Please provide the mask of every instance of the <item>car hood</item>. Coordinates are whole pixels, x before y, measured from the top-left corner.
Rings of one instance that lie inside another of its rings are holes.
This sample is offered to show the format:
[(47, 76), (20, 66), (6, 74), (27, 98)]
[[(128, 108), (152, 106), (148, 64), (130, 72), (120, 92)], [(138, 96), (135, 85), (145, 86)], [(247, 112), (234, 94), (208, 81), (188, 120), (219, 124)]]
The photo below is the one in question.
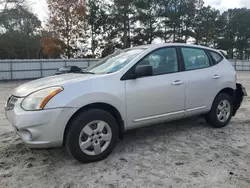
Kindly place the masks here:
[(64, 75), (52, 76), (48, 77), (32, 81), (24, 84), (18, 87), (14, 90), (13, 95), (19, 97), (24, 97), (30, 94), (31, 93), (41, 89), (56, 86), (64, 86), (64, 85), (77, 82), (100, 76), (100, 75), (81, 74), (62, 74)]

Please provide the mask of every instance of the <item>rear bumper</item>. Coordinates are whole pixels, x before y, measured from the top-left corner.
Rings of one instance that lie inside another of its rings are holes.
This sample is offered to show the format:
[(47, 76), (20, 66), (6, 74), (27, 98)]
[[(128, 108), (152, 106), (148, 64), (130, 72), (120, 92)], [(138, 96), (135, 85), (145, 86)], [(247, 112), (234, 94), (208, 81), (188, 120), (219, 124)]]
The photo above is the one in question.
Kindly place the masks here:
[(236, 89), (234, 93), (234, 104), (233, 115), (234, 117), (236, 113), (240, 107), (242, 103), (245, 96), (247, 96), (247, 93), (245, 89), (241, 84), (237, 83), (236, 85)]

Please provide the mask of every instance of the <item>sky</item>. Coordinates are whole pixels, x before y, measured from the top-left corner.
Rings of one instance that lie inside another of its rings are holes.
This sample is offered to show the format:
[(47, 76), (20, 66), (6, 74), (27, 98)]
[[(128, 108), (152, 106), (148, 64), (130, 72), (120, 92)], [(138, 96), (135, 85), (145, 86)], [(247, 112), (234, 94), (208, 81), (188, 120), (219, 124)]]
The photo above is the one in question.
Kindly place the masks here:
[(46, 21), (46, 20), (48, 17), (48, 9), (47, 5), (46, 0), (27, 0), (27, 2), (32, 11), (33, 12), (38, 16), (41, 21)]
[[(250, 0), (204, 0), (205, 4), (213, 7), (220, 10), (222, 12), (230, 8), (238, 8), (245, 7), (250, 8)], [(47, 7), (46, 0), (28, 0), (28, 4), (29, 4), (33, 12), (38, 15), (39, 19), (43, 21), (46, 21), (48, 13), (48, 9)]]
[(205, 4), (208, 5), (209, 5), (217, 9), (218, 9), (223, 12), (224, 11), (230, 8), (240, 8), (245, 7), (250, 8), (250, 0), (204, 0)]

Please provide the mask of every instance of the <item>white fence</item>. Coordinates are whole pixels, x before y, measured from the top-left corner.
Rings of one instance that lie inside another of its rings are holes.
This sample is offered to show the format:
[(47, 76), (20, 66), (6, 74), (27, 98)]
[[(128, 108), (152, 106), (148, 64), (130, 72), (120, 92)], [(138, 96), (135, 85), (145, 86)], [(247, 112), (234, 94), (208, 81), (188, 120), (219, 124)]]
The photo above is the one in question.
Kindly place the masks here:
[[(38, 60), (0, 60), (0, 81), (3, 80), (9, 80), (28, 79), (32, 79), (44, 77), (53, 75), (54, 72), (61, 67), (66, 66), (75, 65), (81, 68), (86, 68), (98, 62), (98, 60), (96, 59), (69, 59), (65, 60), (59, 59), (53, 59), (55, 60), (48, 59), (44, 60), (40, 59)], [(250, 61), (233, 60), (229, 60), (237, 71), (250, 71)]]
[(37, 60), (0, 60), (0, 80), (9, 80), (28, 79), (32, 79), (44, 77), (53, 75), (57, 69), (58, 69), (64, 66), (69, 66), (73, 65), (77, 66), (81, 68), (86, 68), (98, 62), (98, 59), (65, 59), (67, 60), (61, 59), (39, 59)]
[(232, 64), (235, 69), (235, 70), (240, 71), (250, 71), (250, 61), (244, 60), (239, 60), (233, 59), (235, 60), (229, 60)]

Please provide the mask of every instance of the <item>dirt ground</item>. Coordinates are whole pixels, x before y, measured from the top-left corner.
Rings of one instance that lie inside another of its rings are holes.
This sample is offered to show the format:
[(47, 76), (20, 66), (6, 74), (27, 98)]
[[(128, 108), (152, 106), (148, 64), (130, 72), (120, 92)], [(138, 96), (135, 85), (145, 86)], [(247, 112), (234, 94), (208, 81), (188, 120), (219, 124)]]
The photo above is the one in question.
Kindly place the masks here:
[[(50, 188), (80, 188), (91, 187), (116, 188), (135, 187), (152, 188), (156, 187), (173, 188), (250, 188), (250, 97), (246, 98), (236, 117), (233, 118), (229, 126), (222, 129), (215, 129), (206, 124), (204, 120), (200, 118), (195, 118), (168, 123), (127, 132), (124, 141), (119, 141), (116, 148), (109, 158), (100, 162), (89, 164), (81, 164), (71, 158), (63, 149), (37, 150), (31, 150), (27, 149), (20, 139), (15, 133), (9, 122), (5, 119), (4, 110), (4, 105), (9, 93), (21, 82), (12, 82), (10, 83), (0, 83), (0, 188), (11, 187)], [(240, 72), (238, 76), (239, 81), (243, 83), (250, 95), (250, 72)]]

